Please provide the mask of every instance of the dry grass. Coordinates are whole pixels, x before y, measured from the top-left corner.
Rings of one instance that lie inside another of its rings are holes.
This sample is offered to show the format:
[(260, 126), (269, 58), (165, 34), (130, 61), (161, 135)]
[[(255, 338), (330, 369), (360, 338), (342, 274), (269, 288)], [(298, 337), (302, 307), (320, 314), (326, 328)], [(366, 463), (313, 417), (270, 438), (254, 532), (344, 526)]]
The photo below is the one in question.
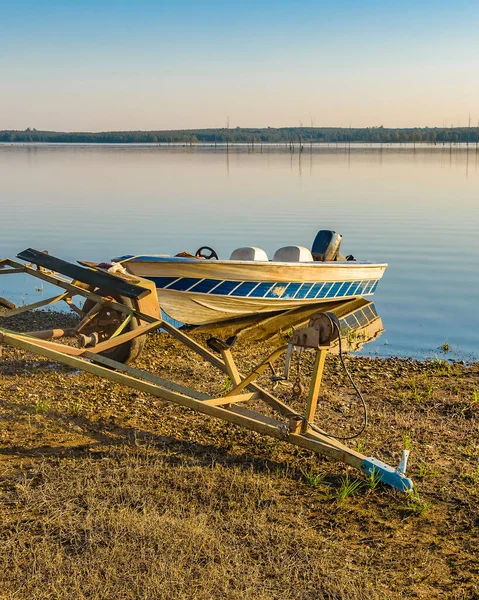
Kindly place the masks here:
[(7, 597), (38, 598), (239, 598), (373, 598), (378, 597), (375, 570), (362, 565), (375, 553), (367, 544), (363, 549), (347, 552), (332, 526), (323, 532), (311, 508), (316, 501), (312, 496), (309, 509), (296, 505), (296, 495), (311, 495), (303, 486), (280, 474), (275, 475), (216, 464), (208, 467), (177, 463), (150, 454), (144, 449), (135, 453), (116, 451), (108, 457), (42, 462), (15, 476), (8, 476), (11, 521), (2, 532), (2, 588)]
[[(82, 373), (76, 373), (12, 349), (5, 349), (0, 367), (0, 599), (187, 599), (370, 599), (431, 598), (470, 600), (479, 597), (479, 411), (477, 366), (390, 360), (349, 359), (350, 368), (370, 402), (371, 424), (359, 443), (362, 451), (396, 465), (403, 445), (411, 445), (410, 473), (419, 491), (412, 497), (372, 484), (355, 471), (279, 442)], [(160, 336), (152, 336), (139, 365), (207, 392), (222, 390), (225, 377), (186, 350)], [(326, 371), (325, 394), (320, 405), (321, 423), (340, 431), (346, 415), (349, 429), (357, 425), (359, 415), (349, 386), (335, 358), (329, 358)], [(234, 348), (244, 371), (269, 349), (265, 347)], [(362, 481), (356, 492), (343, 497), (345, 482)], [(303, 368), (305, 379), (312, 362), (305, 357)], [(287, 388), (280, 395), (290, 400)]]

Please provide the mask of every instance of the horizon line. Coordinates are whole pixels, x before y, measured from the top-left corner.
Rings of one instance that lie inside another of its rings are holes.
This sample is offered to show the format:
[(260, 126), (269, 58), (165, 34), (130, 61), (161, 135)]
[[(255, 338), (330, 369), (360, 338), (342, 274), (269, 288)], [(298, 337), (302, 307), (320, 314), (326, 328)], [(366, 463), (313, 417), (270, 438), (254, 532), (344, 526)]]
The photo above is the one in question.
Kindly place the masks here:
[(467, 125), (449, 126), (417, 126), (397, 127), (385, 126), (381, 125), (357, 127), (347, 126), (329, 126), (287, 125), (273, 127), (269, 126), (257, 127), (244, 126), (228, 127), (200, 127), (181, 129), (182, 128), (151, 129), (118, 129), (90, 131), (86, 130), (69, 130), (39, 129), (32, 127), (28, 127), (24, 129), (0, 129), (0, 133), (13, 133), (17, 132), (22, 133), (28, 132), (43, 133), (72, 134), (135, 133), (186, 132), (213, 131), (226, 131), (249, 130), (253, 131), (274, 130), (306, 130), (310, 131), (315, 130), (341, 130), (352, 131), (377, 129), (397, 131), (414, 130), (479, 130), (479, 124), (476, 126)]

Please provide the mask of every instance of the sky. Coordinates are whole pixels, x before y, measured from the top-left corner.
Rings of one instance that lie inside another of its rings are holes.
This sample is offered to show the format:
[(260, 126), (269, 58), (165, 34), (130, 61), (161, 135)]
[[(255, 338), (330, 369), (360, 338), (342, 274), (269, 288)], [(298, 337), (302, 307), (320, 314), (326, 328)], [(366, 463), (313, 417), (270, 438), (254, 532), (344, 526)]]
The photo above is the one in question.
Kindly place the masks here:
[(145, 130), (223, 127), (257, 127), (304, 126), (385, 127), (463, 126), (479, 124), (479, 1), (407, 0), (264, 1), (140, 0), (0, 0), (0, 129), (35, 129), (66, 131)]

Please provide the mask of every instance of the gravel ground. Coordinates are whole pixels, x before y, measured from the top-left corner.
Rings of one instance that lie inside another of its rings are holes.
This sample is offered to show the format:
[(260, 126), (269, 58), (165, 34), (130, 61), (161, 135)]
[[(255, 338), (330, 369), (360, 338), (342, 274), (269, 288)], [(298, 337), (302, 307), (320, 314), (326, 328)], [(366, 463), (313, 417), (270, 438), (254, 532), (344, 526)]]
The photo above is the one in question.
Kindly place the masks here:
[[(368, 401), (369, 423), (365, 433), (351, 443), (354, 448), (396, 465), (405, 446), (411, 449), (409, 473), (417, 490), (408, 496), (369, 480), (346, 466), (153, 397), (6, 346), (0, 364), (0, 598), (416, 598), (479, 599), (479, 366), (437, 360), (424, 362), (402, 359), (346, 358), (347, 366)], [(207, 393), (220, 395), (229, 385), (227, 378), (208, 363), (165, 334), (152, 334), (135, 366)], [(316, 423), (330, 432), (342, 435), (353, 432), (362, 424), (360, 405), (337, 357), (328, 356)], [(75, 318), (43, 311), (9, 320), (4, 326), (21, 331), (71, 325)], [(234, 355), (241, 370), (248, 371), (273, 349), (264, 343), (235, 345)], [(297, 408), (304, 407), (304, 398), (293, 398), (290, 387), (278, 387), (274, 393)], [(312, 356), (304, 353), (300, 376), (306, 386), (311, 372)], [(272, 385), (267, 372), (260, 383), (270, 390)]]

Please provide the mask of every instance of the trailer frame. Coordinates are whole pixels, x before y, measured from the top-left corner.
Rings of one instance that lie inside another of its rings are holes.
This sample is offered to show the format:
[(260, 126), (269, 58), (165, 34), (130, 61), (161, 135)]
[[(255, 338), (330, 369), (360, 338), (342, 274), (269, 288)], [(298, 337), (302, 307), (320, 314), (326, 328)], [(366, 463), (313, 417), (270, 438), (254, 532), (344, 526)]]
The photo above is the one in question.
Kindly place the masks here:
[[(348, 446), (313, 424), (318, 402), (328, 345), (315, 343), (308, 345), (316, 355), (304, 412), (299, 412), (256, 383), (258, 378), (277, 358), (304, 342), (286, 344), (278, 348), (249, 373), (243, 374), (238, 369), (229, 345), (221, 342), (215, 349), (219, 356), (187, 334), (161, 318), (157, 297), (150, 281), (129, 275), (105, 273), (105, 269), (98, 266), (79, 267), (47, 255), (49, 260), (44, 260), (42, 254), (30, 249), (17, 255), (24, 260), (31, 259), (35, 266), (10, 259), (0, 259), (0, 275), (25, 273), (59, 287), (63, 292), (55, 296), (25, 306), (12, 308), (0, 313), (3, 319), (63, 301), (82, 318), (75, 328), (20, 333), (0, 326), (0, 357), (2, 345), (15, 347), (108, 380), (197, 411), (202, 413), (283, 441), (349, 465), (401, 491), (408, 492), (413, 489), (413, 482), (405, 475), (408, 451), (404, 451), (400, 465), (396, 469), (375, 458), (366, 456)], [(230, 378), (233, 388), (220, 396), (212, 396), (139, 369), (104, 355), (110, 351), (158, 329), (172, 336)], [(95, 317), (105, 308), (112, 313), (120, 313), (125, 317), (107, 339), (95, 342), (94, 336), (87, 336), (83, 333), (85, 326), (95, 327)], [(245, 406), (248, 402), (261, 400), (276, 412), (275, 418)], [(105, 274), (110, 282), (112, 277), (119, 283), (114, 287), (120, 297), (114, 297), (101, 291)], [(86, 313), (73, 303), (73, 297), (78, 295), (95, 304)], [(78, 347), (50, 340), (71, 337), (79, 339), (85, 347)], [(121, 292), (123, 283), (129, 287), (133, 305), (124, 304)], [(133, 319), (137, 320), (137, 327), (126, 332), (127, 324)], [(52, 271), (53, 265), (63, 271)], [(78, 279), (70, 279), (67, 274), (72, 275)]]

